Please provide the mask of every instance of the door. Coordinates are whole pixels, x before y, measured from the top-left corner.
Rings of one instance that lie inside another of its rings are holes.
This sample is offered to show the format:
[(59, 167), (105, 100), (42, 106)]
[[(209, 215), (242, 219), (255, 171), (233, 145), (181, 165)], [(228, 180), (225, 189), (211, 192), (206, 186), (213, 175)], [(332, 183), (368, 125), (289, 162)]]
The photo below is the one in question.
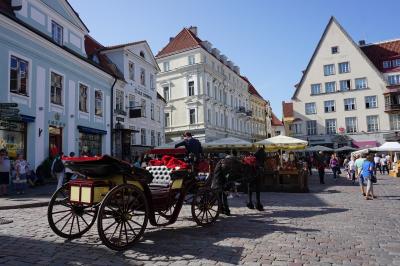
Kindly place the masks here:
[(62, 128), (54, 127), (55, 126), (50, 126), (49, 129), (49, 153), (50, 157), (54, 157), (55, 156), (60, 152), (62, 151)]

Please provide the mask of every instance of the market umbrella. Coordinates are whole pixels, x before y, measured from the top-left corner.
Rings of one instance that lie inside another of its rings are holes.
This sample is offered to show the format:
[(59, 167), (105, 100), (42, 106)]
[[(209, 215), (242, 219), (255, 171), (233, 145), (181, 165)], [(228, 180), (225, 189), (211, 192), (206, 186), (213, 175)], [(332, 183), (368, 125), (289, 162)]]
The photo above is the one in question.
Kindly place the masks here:
[(356, 149), (352, 147), (348, 146), (344, 146), (342, 147), (334, 150), (337, 152), (348, 151), (355, 151)]
[(319, 145), (315, 145), (317, 146), (313, 146), (306, 148), (305, 152), (306, 151), (310, 152), (323, 151), (330, 152), (334, 150), (330, 148), (325, 146)]
[(248, 141), (233, 137), (226, 137), (228, 138), (224, 138), (220, 139), (210, 142), (204, 144), (203, 147), (206, 148), (245, 148), (249, 147), (248, 148), (252, 147), (252, 143)]
[(384, 144), (376, 148), (371, 149), (371, 150), (381, 152), (400, 152), (400, 144), (397, 142), (385, 142)]

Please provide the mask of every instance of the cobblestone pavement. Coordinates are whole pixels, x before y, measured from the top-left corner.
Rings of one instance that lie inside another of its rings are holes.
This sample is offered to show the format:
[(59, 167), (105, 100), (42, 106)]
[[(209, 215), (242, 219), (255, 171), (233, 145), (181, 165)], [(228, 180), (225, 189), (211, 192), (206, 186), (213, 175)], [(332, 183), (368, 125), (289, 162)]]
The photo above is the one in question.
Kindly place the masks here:
[(39, 264), (44, 265), (139, 265), (143, 264), (154, 265), (220, 265), (224, 264), (285, 265), (400, 265), (400, 180), (386, 176), (378, 176), (378, 184), (374, 187), (379, 199), (367, 201), (360, 195), (359, 188), (343, 178), (335, 181), (328, 174), (326, 185), (321, 186), (311, 179), (311, 193), (306, 194), (272, 193), (263, 193), (263, 199), (266, 211), (259, 212), (245, 208), (245, 196), (231, 200), (233, 216), (222, 216), (216, 224), (208, 228), (197, 227), (190, 217), (190, 210), (186, 206), (177, 224), (163, 228), (149, 228), (140, 242), (130, 250), (123, 252), (113, 252), (100, 244), (95, 225), (82, 239), (67, 241), (55, 235), (48, 226), (46, 215), (46, 207), (0, 211), (0, 217), (11, 218), (15, 222), (8, 224), (0, 225), (0, 264), (13, 265)]

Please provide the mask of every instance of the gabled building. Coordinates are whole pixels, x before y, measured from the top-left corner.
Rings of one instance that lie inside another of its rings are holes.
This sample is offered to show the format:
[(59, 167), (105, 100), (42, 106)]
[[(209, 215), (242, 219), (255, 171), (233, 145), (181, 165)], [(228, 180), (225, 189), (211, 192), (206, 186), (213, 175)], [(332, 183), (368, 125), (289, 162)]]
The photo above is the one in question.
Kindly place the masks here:
[(17, 153), (24, 154), (32, 167), (38, 166), (44, 159), (58, 152), (82, 154), (97, 154), (110, 153), (111, 118), (108, 114), (110, 113), (111, 93), (114, 82), (120, 74), (103, 59), (94, 55), (88, 56), (85, 44), (85, 38), (89, 31), (78, 15), (66, 0), (44, 0), (40, 1), (28, 0), (20, 1), (0, 0), (0, 88), (0, 102), (11, 102), (19, 105), (21, 121), (18, 116), (5, 118), (3, 112), (0, 119), (0, 148), (6, 148), (13, 159)]
[[(326, 27), (322, 36), (292, 97), (293, 111), (293, 117), (288, 118), (284, 115), (284, 123), (289, 134), (309, 141), (311, 145), (322, 144), (336, 148), (345, 145), (351, 145), (358, 147), (374, 146), (384, 142), (385, 134), (400, 129), (399, 103), (398, 99), (400, 83), (400, 41), (397, 40), (371, 44), (366, 44), (364, 40), (356, 44), (333, 16)], [(290, 127), (286, 125), (289, 121), (285, 121), (290, 119)]]
[(169, 141), (180, 139), (184, 131), (190, 131), (202, 141), (210, 141), (231, 136), (251, 141), (251, 112), (250, 95), (248, 91), (248, 83), (242, 79), (239, 68), (216, 48), (213, 48), (210, 42), (201, 40), (198, 36), (197, 27), (183, 28), (175, 37), (171, 38), (168, 43), (156, 56), (157, 62), (162, 70), (157, 76), (157, 89), (167, 102), (165, 110), (165, 134)]
[(278, 119), (274, 113), (272, 113), (271, 121), (272, 135), (273, 136), (285, 135), (285, 130), (283, 122), (279, 119)]

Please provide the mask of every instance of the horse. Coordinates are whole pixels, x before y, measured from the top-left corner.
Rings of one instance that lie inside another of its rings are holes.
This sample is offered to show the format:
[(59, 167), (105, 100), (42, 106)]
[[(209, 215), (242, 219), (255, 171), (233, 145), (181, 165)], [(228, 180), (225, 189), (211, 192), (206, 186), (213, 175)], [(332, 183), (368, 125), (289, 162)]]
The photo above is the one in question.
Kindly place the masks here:
[(230, 215), (230, 211), (227, 199), (227, 191), (229, 191), (234, 187), (236, 182), (242, 183), (246, 184), (249, 201), (247, 204), (247, 208), (254, 209), (254, 205), (252, 199), (252, 194), (254, 190), (256, 193), (256, 206), (257, 210), (262, 211), (264, 210), (260, 198), (260, 177), (259, 169), (255, 165), (251, 165), (243, 161), (239, 160), (236, 156), (227, 156), (227, 157), (218, 161), (214, 169), (212, 181), (211, 188), (217, 190), (220, 198), (221, 206), (221, 212), (226, 215)]

